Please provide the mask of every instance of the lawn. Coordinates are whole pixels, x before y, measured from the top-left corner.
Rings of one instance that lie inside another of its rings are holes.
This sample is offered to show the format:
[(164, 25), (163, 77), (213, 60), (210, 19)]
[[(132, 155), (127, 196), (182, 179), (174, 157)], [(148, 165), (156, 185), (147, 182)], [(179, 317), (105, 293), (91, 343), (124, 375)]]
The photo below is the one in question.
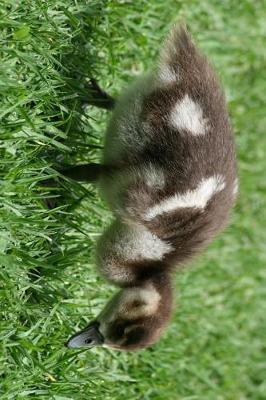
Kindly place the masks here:
[[(266, 176), (266, 47), (266, 1), (193, 0), (189, 1), (165, 0), (76, 0), (2, 0), (0, 14), (0, 93), (0, 155), (1, 202), (0, 209), (0, 400), (44, 399), (65, 400), (121, 400), (266, 400), (266, 274), (265, 266)], [(186, 21), (196, 40), (215, 66), (224, 85), (235, 134), (239, 164), (240, 196), (229, 227), (191, 266), (176, 276), (176, 310), (171, 324), (160, 342), (147, 350), (126, 354), (105, 349), (69, 350), (64, 347), (64, 342), (74, 330), (81, 329), (100, 309), (115, 289), (98, 276), (94, 267), (94, 249), (96, 240), (110, 219), (108, 210), (92, 186), (76, 184), (62, 179), (56, 188), (47, 188), (43, 182), (50, 177), (57, 177), (56, 167), (63, 164), (99, 160), (104, 130), (108, 116), (106, 112), (89, 107), (84, 111), (81, 104), (88, 94), (84, 84), (87, 77), (96, 77), (103, 87), (116, 94), (135, 77), (154, 63), (164, 36), (176, 19)], [(58, 207), (49, 211), (45, 204), (45, 197), (60, 195)]]

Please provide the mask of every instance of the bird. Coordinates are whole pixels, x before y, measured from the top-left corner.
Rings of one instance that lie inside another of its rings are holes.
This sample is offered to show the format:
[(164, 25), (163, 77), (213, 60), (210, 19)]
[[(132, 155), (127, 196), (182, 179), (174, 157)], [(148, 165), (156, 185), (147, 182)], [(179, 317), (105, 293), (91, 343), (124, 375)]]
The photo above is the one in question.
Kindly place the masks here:
[(70, 338), (66, 344), (68, 348), (102, 346), (125, 351), (144, 349), (158, 341), (170, 321), (174, 306), (173, 276), (175, 272), (181, 269), (195, 256), (200, 253), (229, 222), (232, 209), (236, 201), (238, 190), (237, 166), (235, 145), (224, 93), (214, 68), (195, 43), (186, 26), (181, 24), (173, 27), (163, 44), (158, 59), (150, 70), (134, 81), (115, 99), (102, 90), (95, 80), (91, 80), (90, 88), (95, 97), (91, 99), (91, 104), (113, 111), (106, 131), (102, 159), (102, 163), (71, 166), (63, 172), (67, 177), (96, 183), (102, 196), (113, 214), (113, 221), (100, 238), (96, 246), (96, 262), (98, 270), (107, 280), (117, 286), (119, 290), (90, 324)]

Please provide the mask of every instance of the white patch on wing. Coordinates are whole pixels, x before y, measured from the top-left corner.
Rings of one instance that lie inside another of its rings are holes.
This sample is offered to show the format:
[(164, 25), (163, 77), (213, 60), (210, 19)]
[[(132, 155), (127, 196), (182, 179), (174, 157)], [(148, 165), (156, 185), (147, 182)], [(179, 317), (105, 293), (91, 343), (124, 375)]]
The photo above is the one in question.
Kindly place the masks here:
[(187, 192), (180, 194), (176, 194), (170, 197), (158, 204), (152, 207), (146, 212), (145, 217), (146, 220), (150, 220), (159, 215), (176, 210), (180, 208), (196, 208), (203, 209), (215, 193), (219, 192), (224, 189), (225, 185), (224, 180), (221, 175), (211, 177), (202, 180), (194, 190), (188, 190)]
[(170, 124), (174, 127), (178, 129), (183, 129), (189, 131), (193, 135), (197, 136), (200, 135), (204, 135), (208, 129), (207, 119), (203, 117), (203, 112), (199, 104), (195, 103), (188, 95), (185, 95), (182, 100), (177, 102), (172, 111), (170, 115)]
[(178, 77), (179, 78), (175, 71), (168, 65), (166, 64), (164, 64), (160, 66), (159, 73), (159, 77), (160, 81), (166, 84), (170, 84), (178, 81)]

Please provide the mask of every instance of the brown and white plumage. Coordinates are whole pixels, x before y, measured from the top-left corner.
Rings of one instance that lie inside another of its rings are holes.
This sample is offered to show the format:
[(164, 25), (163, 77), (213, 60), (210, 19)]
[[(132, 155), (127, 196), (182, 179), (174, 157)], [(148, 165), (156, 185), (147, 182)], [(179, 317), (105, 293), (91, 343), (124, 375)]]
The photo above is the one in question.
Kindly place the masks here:
[(171, 314), (172, 302), (171, 275), (174, 270), (185, 263), (208, 243), (226, 224), (238, 190), (234, 144), (224, 96), (212, 67), (194, 44), (185, 28), (174, 28), (164, 45), (157, 69), (141, 78), (124, 92), (118, 99), (106, 133), (103, 160), (104, 167), (99, 180), (100, 191), (114, 214), (114, 221), (99, 241), (97, 251), (97, 262), (100, 272), (109, 280), (123, 289), (89, 328), (73, 337), (67, 344), (71, 347), (84, 346), (86, 337), (90, 344), (104, 343), (112, 347), (127, 350), (145, 347), (158, 339)]

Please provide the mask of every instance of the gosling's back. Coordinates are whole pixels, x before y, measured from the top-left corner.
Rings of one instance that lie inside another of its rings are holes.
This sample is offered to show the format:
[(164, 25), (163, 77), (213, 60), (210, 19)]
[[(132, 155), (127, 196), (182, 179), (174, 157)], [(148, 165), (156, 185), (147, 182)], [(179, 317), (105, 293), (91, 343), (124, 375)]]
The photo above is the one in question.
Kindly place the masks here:
[[(104, 236), (99, 246), (99, 258), (102, 270), (109, 279), (124, 284), (133, 284), (138, 280), (157, 271), (168, 269), (179, 263), (183, 263), (193, 255), (219, 231), (226, 223), (237, 192), (237, 178), (234, 144), (223, 93), (212, 67), (194, 44), (184, 28), (175, 28), (164, 45), (159, 65), (155, 70), (143, 77), (130, 87), (119, 99), (106, 134), (104, 153), (104, 164), (110, 167), (111, 174), (103, 176), (101, 183), (102, 192), (118, 220), (114, 224)], [(120, 271), (120, 279), (113, 279), (115, 269)], [(139, 242), (139, 251), (134, 250)], [(125, 229), (131, 233), (125, 235)]]

